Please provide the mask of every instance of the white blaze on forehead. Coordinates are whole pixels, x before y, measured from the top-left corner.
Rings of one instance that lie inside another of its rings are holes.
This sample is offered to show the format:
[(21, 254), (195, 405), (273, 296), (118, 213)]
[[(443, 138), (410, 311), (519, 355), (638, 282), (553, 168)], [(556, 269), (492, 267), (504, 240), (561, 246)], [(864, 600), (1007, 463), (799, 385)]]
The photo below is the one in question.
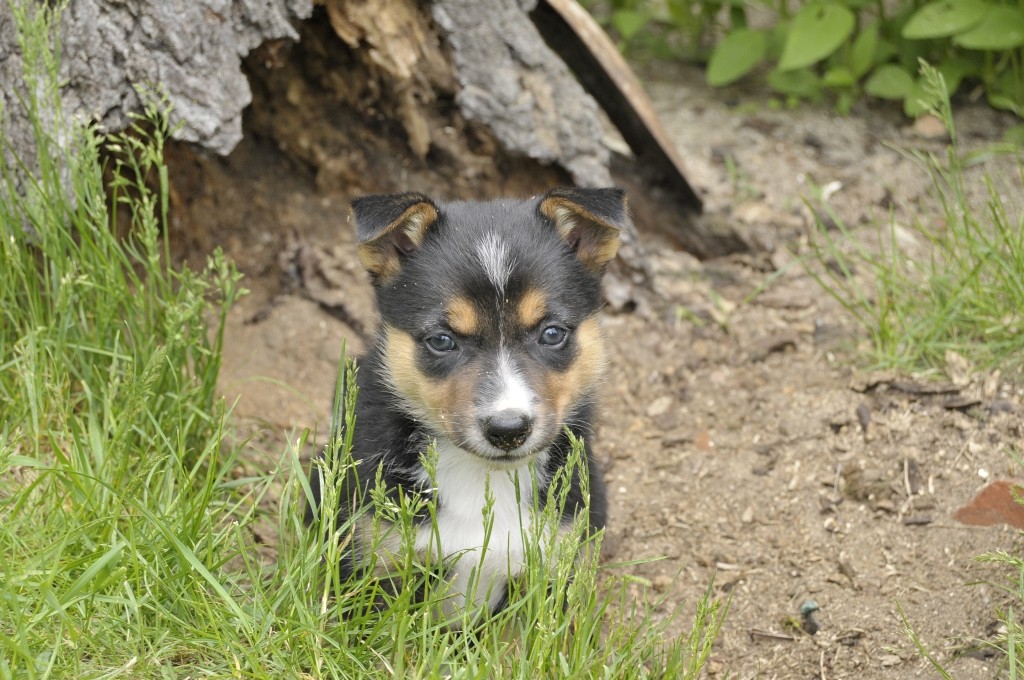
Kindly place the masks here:
[(534, 394), (522, 375), (515, 365), (507, 349), (503, 347), (499, 351), (497, 368), (496, 397), (495, 401), (485, 407), (485, 412), (496, 413), (510, 409), (520, 411), (532, 416), (533, 408)]
[(511, 275), (513, 263), (510, 256), (507, 244), (494, 232), (489, 232), (477, 246), (477, 257), (489, 280), (499, 292), (503, 293), (506, 285)]

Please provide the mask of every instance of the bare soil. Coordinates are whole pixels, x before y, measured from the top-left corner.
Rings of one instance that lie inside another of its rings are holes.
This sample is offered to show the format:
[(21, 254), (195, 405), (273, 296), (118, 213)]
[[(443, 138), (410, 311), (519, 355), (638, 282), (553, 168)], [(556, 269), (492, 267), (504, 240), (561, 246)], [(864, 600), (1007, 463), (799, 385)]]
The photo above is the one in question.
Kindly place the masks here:
[[(714, 593), (732, 602), (708, 675), (744, 678), (908, 678), (934, 675), (905, 634), (899, 611), (956, 678), (990, 678), (999, 675), (999, 661), (984, 645), (998, 633), (995, 611), (1010, 602), (999, 587), (1005, 572), (976, 562), (976, 555), (999, 548), (1018, 554), (1022, 543), (1013, 528), (959, 525), (951, 516), (990, 480), (1021, 475), (1007, 453), (1022, 446), (1022, 390), (1006, 378), (953, 365), (941, 379), (955, 386), (937, 395), (921, 377), (882, 375), (857, 368), (856, 347), (864, 338), (840, 306), (821, 290), (800, 264), (813, 223), (802, 198), (833, 181), (830, 204), (847, 223), (864, 230), (893, 211), (898, 220), (937, 214), (927, 199), (927, 176), (888, 144), (941, 151), (946, 140), (924, 137), (894, 110), (863, 109), (843, 118), (828, 109), (770, 110), (762, 93), (707, 90), (695, 70), (665, 66), (647, 85), (712, 215), (745, 228), (754, 245), (747, 253), (701, 263), (660, 236), (644, 235), (654, 279), (646, 302), (636, 313), (608, 314), (604, 320), (611, 358), (596, 447), (605, 468), (611, 503), (606, 562), (661, 559), (626, 569), (666, 597), (659, 614), (683, 607), (676, 629), (686, 631), (695, 601), (714, 579)], [(357, 355), (375, 321), (370, 286), (356, 260), (346, 202), (360, 191), (402, 188), (403, 179), (441, 195), (499, 192), (526, 193), (560, 177), (554, 170), (517, 184), (506, 180), (516, 160), (503, 159), (480, 138), (467, 146), (481, 159), (451, 190), (416, 164), (403, 168), (378, 141), (400, 133), (384, 129), (377, 142), (351, 139), (352, 129), (317, 121), (313, 94), (296, 90), (276, 96), (271, 82), (257, 96), (242, 145), (227, 159), (204, 157), (176, 145), (171, 154), (179, 252), (195, 261), (219, 245), (241, 266), (251, 292), (229, 316), (221, 386), (243, 434), (251, 435), (252, 466), (270, 465), (296, 428), (325, 428), (341, 344)], [(965, 143), (977, 146), (995, 141), (1012, 120), (966, 102), (957, 111)], [(329, 175), (328, 158), (358, 153), (364, 173)], [(817, 603), (815, 635), (804, 631), (800, 609), (809, 599)], [(974, 407), (946, 408), (948, 398), (976, 395)], [(297, 139), (302, 153), (290, 153), (284, 138)], [(276, 540), (271, 529), (260, 537), (272, 551)]]

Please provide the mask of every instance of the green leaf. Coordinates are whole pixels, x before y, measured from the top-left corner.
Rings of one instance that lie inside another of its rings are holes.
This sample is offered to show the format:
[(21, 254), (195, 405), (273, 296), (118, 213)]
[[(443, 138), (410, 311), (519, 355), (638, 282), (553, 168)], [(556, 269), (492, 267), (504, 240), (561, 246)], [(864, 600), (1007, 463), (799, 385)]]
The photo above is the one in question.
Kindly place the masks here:
[(878, 24), (872, 23), (859, 33), (853, 43), (851, 50), (849, 67), (853, 74), (858, 79), (867, 73), (873, 65), (879, 42)]
[(734, 82), (745, 75), (765, 58), (767, 47), (766, 37), (763, 33), (742, 28), (731, 32), (716, 46), (710, 57), (706, 75), (708, 84), (714, 87), (720, 87)]
[(619, 10), (614, 12), (611, 18), (611, 22), (615, 29), (624, 41), (628, 42), (647, 25), (650, 19), (650, 15), (646, 12), (633, 10)]
[(1008, 111), (1012, 112), (1019, 116), (1024, 114), (1024, 106), (1010, 97), (999, 93), (993, 92), (988, 94), (986, 98), (990, 106), (996, 109)]
[(981, 22), (966, 32), (955, 36), (953, 40), (955, 44), (968, 49), (992, 51), (1007, 50), (1024, 45), (1024, 12), (1019, 8), (1006, 5), (998, 5), (990, 8)]
[(811, 65), (830, 55), (843, 44), (853, 31), (855, 23), (854, 15), (844, 6), (835, 2), (819, 1), (804, 5), (794, 17), (778, 67), (781, 72), (798, 69)]
[(685, 0), (668, 0), (667, 5), (668, 11), (676, 27), (684, 30), (697, 20), (692, 11), (692, 7), (691, 3)]
[(1010, 111), (1019, 116), (1024, 116), (1024, 84), (1018, 74), (1011, 69), (1007, 69), (985, 84), (986, 88), (986, 97), (990, 105), (998, 109)]
[(833, 88), (841, 88), (850, 87), (855, 84), (856, 79), (850, 69), (843, 66), (836, 66), (827, 70), (822, 78), (822, 82), (826, 87)]
[(801, 70), (785, 71), (776, 70), (771, 72), (768, 77), (768, 84), (775, 91), (783, 94), (811, 100), (819, 100), (822, 93), (820, 83), (816, 75), (810, 69), (799, 69)]
[(111, 564), (116, 565), (126, 545), (124, 542), (118, 542), (113, 546), (82, 573), (63, 595), (60, 600), (62, 610), (74, 602), (80, 592), (89, 587), (93, 580)]
[(990, 10), (988, 4), (982, 0), (938, 0), (922, 6), (909, 18), (902, 31), (902, 37), (913, 40), (945, 37), (958, 34), (970, 29), (982, 20), (986, 12)]
[(865, 91), (870, 95), (885, 99), (904, 99), (914, 87), (914, 77), (902, 67), (892, 64), (884, 64), (875, 70), (865, 84)]

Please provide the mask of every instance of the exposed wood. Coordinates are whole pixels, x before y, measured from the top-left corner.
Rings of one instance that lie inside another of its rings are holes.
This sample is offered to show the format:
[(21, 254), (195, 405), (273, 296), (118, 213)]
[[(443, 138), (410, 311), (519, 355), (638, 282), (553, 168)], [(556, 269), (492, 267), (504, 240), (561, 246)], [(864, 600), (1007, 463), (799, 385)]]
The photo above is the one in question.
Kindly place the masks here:
[(635, 154), (638, 164), (646, 168), (648, 179), (674, 192), (676, 199), (687, 208), (699, 212), (702, 208), (702, 201), (686, 178), (683, 162), (666, 132), (641, 84), (607, 35), (590, 15), (574, 0), (541, 0), (531, 16), (549, 44), (574, 72), (590, 95), (599, 103)]

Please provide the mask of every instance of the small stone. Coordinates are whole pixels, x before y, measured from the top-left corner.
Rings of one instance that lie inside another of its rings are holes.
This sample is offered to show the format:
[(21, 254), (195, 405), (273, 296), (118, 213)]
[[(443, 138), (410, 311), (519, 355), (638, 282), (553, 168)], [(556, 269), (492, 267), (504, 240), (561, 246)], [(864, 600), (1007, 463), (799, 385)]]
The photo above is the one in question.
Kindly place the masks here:
[(665, 435), (661, 441), (662, 448), (673, 448), (689, 442), (693, 439), (688, 434), (676, 433)]
[(672, 405), (673, 399), (670, 395), (664, 395), (651, 402), (646, 411), (646, 415), (651, 418), (653, 418), (665, 414)]
[(1011, 401), (1003, 399), (997, 399), (988, 404), (987, 408), (991, 414), (1008, 413), (1013, 413), (1015, 410), (1015, 405)]
[(856, 409), (856, 416), (863, 432), (867, 434), (868, 429), (871, 421), (871, 408), (865, 403), (860, 403)]
[(946, 350), (944, 357), (946, 364), (946, 373), (951, 382), (958, 387), (964, 387), (971, 383), (973, 368), (969, 361), (964, 357), (958, 353), (952, 350)]
[(747, 507), (744, 511), (741, 516), (741, 520), (743, 524), (751, 524), (753, 520), (754, 516), (754, 512), (751, 507)]
[(903, 659), (897, 655), (893, 654), (885, 654), (879, 657), (879, 661), (883, 667), (893, 667), (902, 663), (903, 663)]
[(912, 131), (917, 135), (923, 138), (936, 140), (948, 138), (948, 131), (943, 121), (933, 115), (927, 114), (918, 118), (912, 126)]
[(776, 211), (764, 202), (758, 201), (746, 201), (735, 207), (732, 212), (734, 218), (743, 223), (750, 225), (764, 225), (776, 223)]
[(673, 578), (665, 574), (659, 574), (652, 579), (652, 586), (656, 592), (660, 594), (666, 592), (671, 586), (673, 582)]
[(715, 445), (708, 431), (703, 431), (694, 436), (694, 446), (698, 449), (704, 451), (710, 451), (714, 449)]
[(798, 337), (796, 333), (790, 332), (783, 332), (770, 335), (762, 338), (755, 342), (748, 350), (751, 361), (757, 362), (765, 360), (770, 354), (796, 350)]

